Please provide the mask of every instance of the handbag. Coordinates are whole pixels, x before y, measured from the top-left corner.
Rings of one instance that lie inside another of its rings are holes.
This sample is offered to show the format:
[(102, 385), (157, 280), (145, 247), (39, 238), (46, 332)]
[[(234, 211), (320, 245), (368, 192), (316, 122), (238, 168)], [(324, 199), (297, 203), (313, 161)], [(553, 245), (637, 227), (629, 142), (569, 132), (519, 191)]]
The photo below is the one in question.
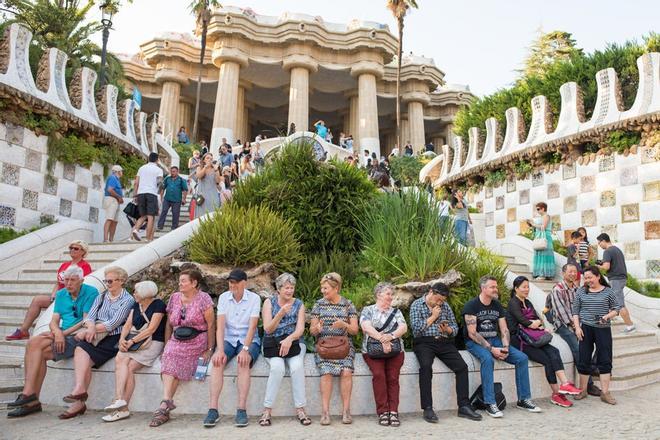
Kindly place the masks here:
[(196, 207), (202, 206), (203, 205), (205, 201), (205, 197), (201, 194), (200, 193), (196, 193), (194, 197)]
[(349, 354), (350, 350), (349, 340), (347, 336), (328, 336), (320, 339), (316, 344), (316, 350), (321, 358), (331, 360), (338, 360), (346, 358)]
[(285, 339), (291, 335), (287, 335), (273, 336), (268, 335), (264, 336), (262, 345), (263, 349), (263, 356), (267, 358), (280, 357), (285, 358), (289, 358), (297, 356), (301, 353), (301, 349), (300, 345), (298, 341), (294, 341), (291, 345), (287, 355), (283, 356), (279, 354), (281, 342)]
[(521, 351), (523, 343), (533, 347), (538, 348), (542, 347), (550, 343), (552, 339), (552, 335), (546, 331), (542, 329), (533, 329), (519, 325), (519, 337), (521, 341)]
[[(390, 342), (391, 346), (391, 352), (385, 353), (381, 342), (371, 337), (367, 336), (367, 355), (374, 359), (385, 359), (397, 356), (402, 351), (401, 346), (401, 342), (399, 338), (394, 339)], [(381, 332), (389, 326), (398, 310), (394, 309), (388, 317), (384, 324), (380, 327), (375, 329), (377, 332)], [(398, 323), (396, 323), (392, 331), (396, 330), (398, 327)]]
[[(145, 320), (145, 324), (139, 329), (137, 329), (133, 326), (129, 332), (125, 339), (129, 340), (135, 337), (140, 333), (148, 328), (150, 321), (140, 306), (138, 304), (141, 314)], [(129, 352), (134, 352), (143, 349), (148, 348), (152, 341), (152, 334), (148, 337), (140, 341), (134, 342), (128, 349)]]
[(188, 341), (193, 339), (201, 333), (206, 332), (204, 331), (198, 330), (192, 327), (181, 326), (175, 328), (173, 333), (173, 337), (179, 341)]
[(136, 219), (140, 217), (139, 212), (138, 206), (132, 201), (131, 201), (124, 207), (123, 211), (126, 215), (132, 218)]
[(532, 246), (533, 250), (538, 251), (542, 251), (547, 249), (547, 242), (546, 238), (535, 238), (532, 242)]
[[(488, 406), (484, 401), (483, 394), (483, 389), (481, 384), (473, 394), (470, 399), (470, 403), (474, 409), (479, 410), (486, 410)], [(495, 398), (497, 407), (501, 411), (505, 409), (507, 404), (505, 395), (503, 394), (503, 390), (502, 383), (496, 382), (494, 384)]]

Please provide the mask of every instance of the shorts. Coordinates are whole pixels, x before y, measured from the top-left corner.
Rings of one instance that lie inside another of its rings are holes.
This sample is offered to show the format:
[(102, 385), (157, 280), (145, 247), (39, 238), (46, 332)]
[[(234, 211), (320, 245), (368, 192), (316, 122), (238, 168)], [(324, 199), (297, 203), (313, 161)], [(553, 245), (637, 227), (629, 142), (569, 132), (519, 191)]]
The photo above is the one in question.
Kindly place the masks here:
[(78, 342), (73, 335), (68, 335), (70, 336), (65, 336), (65, 346), (63, 352), (59, 353), (55, 351), (54, 343), (52, 344), (53, 356), (53, 360), (57, 362), (66, 359), (72, 358), (74, 355), (74, 351), (78, 344)]
[(625, 279), (610, 279), (609, 282), (613, 291), (616, 300), (620, 307), (625, 307), (624, 290), (627, 280)]
[[(243, 344), (239, 341), (236, 346), (231, 345), (228, 341), (224, 341), (224, 351), (227, 358), (227, 363), (241, 352), (243, 348)], [(251, 357), (250, 368), (252, 367), (259, 356), (261, 351), (261, 346), (259, 342), (253, 342), (250, 346), (248, 351)]]
[(110, 220), (116, 222), (118, 222), (120, 211), (119, 203), (116, 198), (109, 196), (105, 196), (103, 202), (103, 209), (105, 210), (105, 214), (106, 220)]
[(156, 195), (148, 193), (138, 194), (137, 204), (140, 216), (142, 217), (147, 216), (156, 216), (158, 213), (158, 199)]

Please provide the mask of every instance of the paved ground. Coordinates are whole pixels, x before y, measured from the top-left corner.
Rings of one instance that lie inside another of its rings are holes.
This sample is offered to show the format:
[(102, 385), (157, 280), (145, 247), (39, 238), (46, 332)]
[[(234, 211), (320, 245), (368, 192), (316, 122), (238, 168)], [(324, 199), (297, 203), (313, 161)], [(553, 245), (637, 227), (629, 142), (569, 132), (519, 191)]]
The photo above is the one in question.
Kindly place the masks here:
[[(105, 423), (100, 420), (101, 413), (92, 411), (81, 417), (66, 421), (61, 421), (55, 417), (63, 408), (49, 406), (43, 413), (20, 420), (9, 420), (0, 414), (0, 439), (70, 440), (79, 438), (113, 440), (134, 439), (217, 439), (229, 436), (233, 439), (264, 438), (273, 439), (363, 439), (384, 437), (408, 439), (416, 437), (451, 437), (455, 439), (474, 438), (502, 439), (531, 438), (536, 440), (551, 439), (660, 439), (660, 384), (629, 391), (616, 393), (619, 405), (609, 406), (592, 397), (576, 403), (573, 408), (567, 409), (556, 407), (544, 399), (537, 402), (545, 411), (540, 414), (531, 414), (514, 408), (506, 409), (504, 419), (492, 419), (484, 415), (483, 422), (473, 422), (456, 418), (453, 412), (440, 412), (440, 424), (432, 425), (424, 422), (418, 414), (402, 415), (402, 426), (398, 429), (378, 426), (374, 417), (355, 417), (353, 425), (347, 426), (341, 424), (339, 417), (334, 417), (332, 425), (328, 427), (320, 426), (316, 417), (310, 427), (303, 427), (290, 418), (276, 418), (270, 428), (258, 427), (256, 417), (251, 418), (249, 427), (241, 429), (233, 427), (231, 417), (224, 417), (215, 429), (206, 429), (201, 426), (201, 416), (177, 415), (174, 411), (172, 421), (159, 428), (148, 428), (149, 414), (144, 413), (134, 414), (130, 419), (113, 423)], [(520, 427), (524, 427), (529, 431), (521, 435)]]

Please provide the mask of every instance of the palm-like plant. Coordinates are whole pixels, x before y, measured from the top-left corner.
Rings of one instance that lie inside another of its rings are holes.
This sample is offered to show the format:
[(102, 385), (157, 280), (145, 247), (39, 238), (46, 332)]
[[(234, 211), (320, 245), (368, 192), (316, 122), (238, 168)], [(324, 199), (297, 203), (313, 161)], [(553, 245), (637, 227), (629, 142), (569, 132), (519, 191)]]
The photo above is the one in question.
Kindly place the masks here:
[(197, 32), (201, 32), (201, 48), (200, 53), (198, 77), (196, 93), (194, 120), (192, 135), (192, 143), (196, 142), (199, 128), (198, 124), (201, 92), (201, 83), (206, 47), (206, 42), (208, 26), (211, 16), (210, 7), (219, 7), (220, 3), (216, 0), (194, 0), (189, 4), (189, 8), (196, 18), (197, 28)]
[(400, 79), (402, 58), (403, 46), (403, 40), (404, 18), (410, 8), (418, 9), (417, 0), (386, 0), (386, 5), (396, 20), (397, 21), (398, 35), (397, 71), (396, 82), (396, 132), (397, 146), (399, 150), (399, 156), (403, 155), (403, 150), (401, 144), (400, 111)]

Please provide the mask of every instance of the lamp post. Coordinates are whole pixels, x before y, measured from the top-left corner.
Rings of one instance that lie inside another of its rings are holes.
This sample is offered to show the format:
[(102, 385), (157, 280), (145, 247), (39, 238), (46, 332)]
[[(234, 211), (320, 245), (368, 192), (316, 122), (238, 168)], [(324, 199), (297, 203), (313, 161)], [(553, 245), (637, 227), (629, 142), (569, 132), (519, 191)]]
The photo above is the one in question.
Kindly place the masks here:
[(106, 83), (105, 72), (107, 49), (107, 44), (109, 36), (109, 31), (112, 25), (112, 21), (111, 21), (114, 10), (114, 5), (109, 1), (105, 1), (100, 7), (102, 15), (101, 23), (103, 27), (102, 40), (102, 44), (101, 63), (99, 75), (100, 77), (100, 86), (103, 87)]

